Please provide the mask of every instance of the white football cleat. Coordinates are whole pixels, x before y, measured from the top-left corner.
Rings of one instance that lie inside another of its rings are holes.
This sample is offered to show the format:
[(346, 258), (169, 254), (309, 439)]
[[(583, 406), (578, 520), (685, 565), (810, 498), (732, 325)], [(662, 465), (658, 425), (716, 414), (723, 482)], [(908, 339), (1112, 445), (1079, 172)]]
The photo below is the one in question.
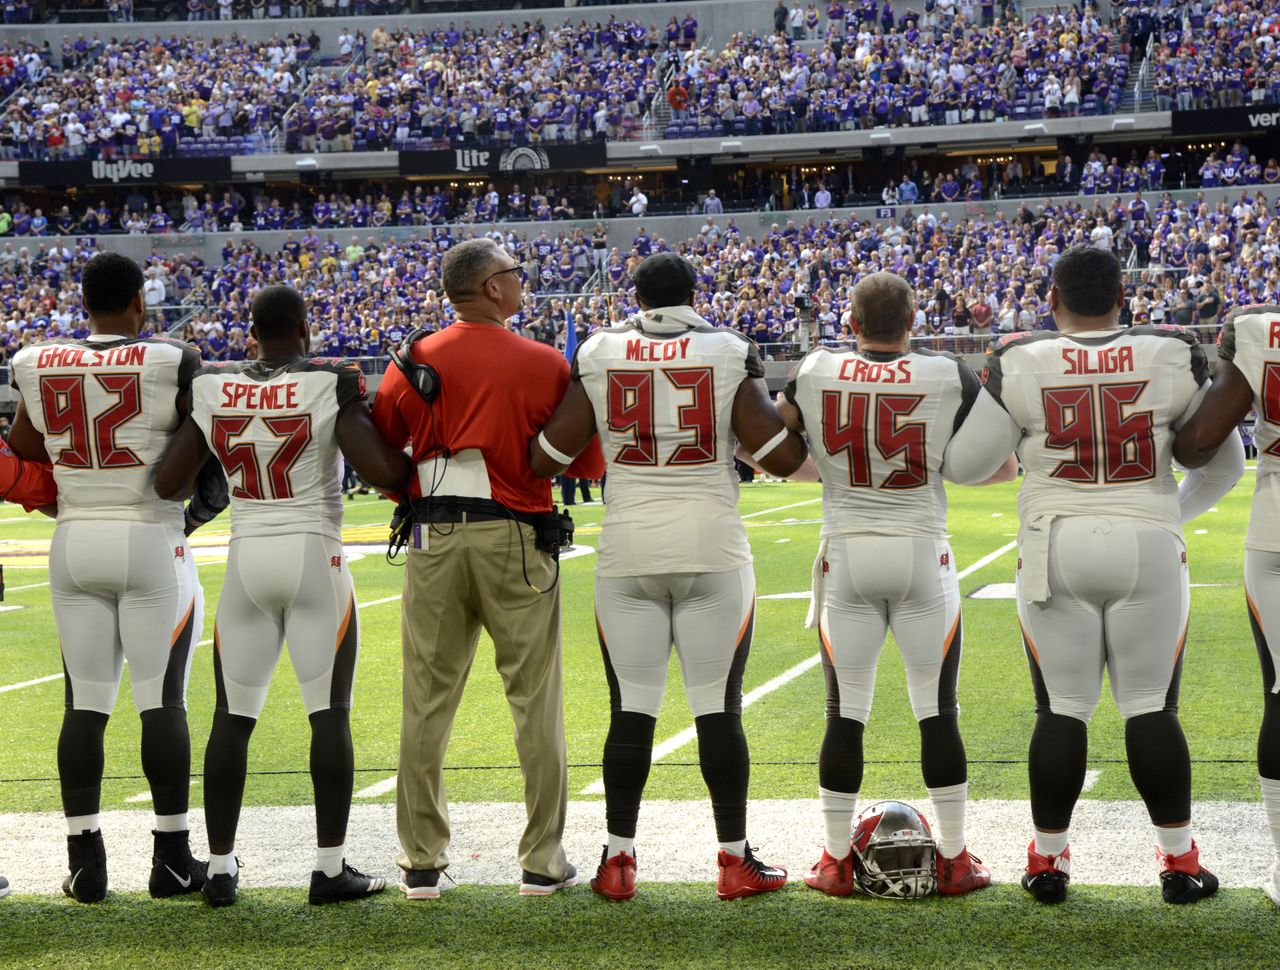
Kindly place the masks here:
[(1273, 868), (1263, 884), (1264, 893), (1280, 908), (1280, 861)]

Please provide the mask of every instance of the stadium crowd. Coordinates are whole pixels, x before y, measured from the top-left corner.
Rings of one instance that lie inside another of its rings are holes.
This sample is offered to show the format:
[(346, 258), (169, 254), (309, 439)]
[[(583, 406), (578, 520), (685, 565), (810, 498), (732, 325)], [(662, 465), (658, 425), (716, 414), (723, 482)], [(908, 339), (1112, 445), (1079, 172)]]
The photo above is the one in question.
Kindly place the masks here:
[[(1124, 93), (1135, 37), (1155, 37), (1149, 74), (1159, 108), (1211, 108), (1280, 98), (1280, 69), (1273, 40), (1280, 29), (1280, 0), (1247, 5), (1192, 3), (1135, 36), (1140, 13), (1124, 10), (1116, 25), (1104, 25), (1094, 7), (996, 13), (993, 3), (926, 2), (923, 12), (832, 1), (821, 24), (815, 4), (788, 8), (783, 0), (775, 14), (773, 33), (736, 33), (715, 50), (700, 45), (697, 18), (672, 16), (665, 25), (634, 19), (503, 22), (488, 30), (450, 21), (433, 29), (343, 29), (335, 56), (347, 69), (309, 77), (306, 66), (318, 52), (319, 37), (294, 33), (259, 44), (232, 34), (224, 38), (111, 39), (66, 35), (58, 53), (20, 42), (0, 49), (0, 90), (14, 93), (0, 128), (0, 157), (41, 158), (250, 153), (268, 147), (263, 136), (279, 126), (288, 151), (424, 148), (454, 144), (526, 144), (625, 139), (639, 133), (667, 78), (668, 137), (829, 131), (886, 126), (941, 125), (1112, 112)], [(796, 39), (796, 10), (803, 32), (824, 35), (818, 44)]]
[(213, 40), (190, 36), (103, 41), (81, 36), (63, 43), (61, 71), (48, 62), (49, 51), (26, 51), (25, 81), (16, 87), (0, 124), (0, 157), (37, 159), (143, 157), (175, 156), (194, 147), (219, 146), (222, 154), (245, 154), (264, 147), (264, 136), (277, 126), (308, 81), (306, 65), (316, 50), (312, 40), (300, 34), (278, 35), (265, 42), (251, 42), (235, 35)]
[[(1164, 199), (1056, 200), (1021, 206), (1013, 216), (959, 220), (908, 207), (896, 221), (814, 216), (776, 223), (756, 238), (743, 233), (730, 218), (707, 217), (696, 238), (670, 243), (638, 227), (629, 247), (604, 247), (602, 231), (491, 229), (522, 263), (524, 303), (511, 327), (547, 343), (563, 342), (568, 322), (584, 333), (634, 313), (630, 275), (646, 255), (670, 249), (690, 258), (699, 269), (698, 313), (717, 325), (732, 327), (785, 354), (808, 343), (848, 340), (848, 288), (865, 274), (888, 268), (912, 282), (919, 303), (915, 332), (961, 350), (979, 350), (991, 334), (1051, 326), (1046, 296), (1053, 259), (1072, 244), (1084, 242), (1115, 250), (1135, 262), (1125, 321), (1213, 325), (1233, 305), (1280, 301), (1280, 210), (1263, 193), (1242, 193), (1236, 202), (1192, 203)], [(313, 350), (332, 356), (378, 356), (415, 326), (438, 329), (454, 320), (439, 281), (440, 256), (454, 241), (471, 236), (443, 226), (412, 240), (338, 242), (309, 230), (299, 238), (292, 234), (278, 252), (266, 252), (249, 241), (224, 245), (220, 264), (206, 264), (197, 256), (154, 252), (147, 261), (146, 301), (157, 330), (182, 321), (210, 359), (242, 354), (245, 323), (254, 292), (266, 284), (286, 283), (302, 290), (311, 304)], [(7, 354), (32, 341), (84, 330), (83, 312), (75, 295), (79, 268), (95, 248), (91, 240), (79, 240), (75, 249), (53, 242), (3, 243), (0, 252), (0, 345)]]

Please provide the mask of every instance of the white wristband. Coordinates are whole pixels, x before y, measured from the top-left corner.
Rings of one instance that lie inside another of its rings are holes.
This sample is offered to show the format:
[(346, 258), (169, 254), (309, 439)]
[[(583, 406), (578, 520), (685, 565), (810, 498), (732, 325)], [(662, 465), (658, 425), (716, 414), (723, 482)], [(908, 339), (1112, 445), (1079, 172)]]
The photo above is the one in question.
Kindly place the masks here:
[(550, 444), (544, 432), (539, 432), (538, 441), (544, 452), (551, 458), (560, 464), (567, 466), (571, 465), (574, 461), (574, 457), (567, 455), (560, 451)]
[(788, 429), (784, 427), (779, 432), (752, 455), (752, 459), (757, 462), (769, 454), (786, 439), (789, 433)]

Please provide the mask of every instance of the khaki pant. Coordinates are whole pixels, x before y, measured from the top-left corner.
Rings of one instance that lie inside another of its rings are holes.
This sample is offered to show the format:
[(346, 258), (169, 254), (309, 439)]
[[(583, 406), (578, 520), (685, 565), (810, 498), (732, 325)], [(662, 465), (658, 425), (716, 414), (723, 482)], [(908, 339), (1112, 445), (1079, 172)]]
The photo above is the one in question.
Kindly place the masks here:
[(534, 548), (534, 529), (502, 520), (447, 525), (421, 528), (426, 549), (410, 549), (405, 576), (402, 630), (404, 671), (402, 728), (397, 803), (397, 826), (403, 853), (398, 862), (404, 869), (446, 868), (450, 826), (442, 768), (452, 724), (475, 654), (482, 625), (494, 640), (496, 665), (503, 681), (514, 721), (516, 746), (523, 774), (528, 822), (519, 846), (519, 861), (523, 869), (559, 880), (566, 874), (566, 857), (561, 843), (567, 806), (567, 761), (563, 721), (559, 588), (541, 595), (523, 581), (519, 529), (523, 534), (528, 580), (541, 589), (550, 589), (555, 577), (555, 562)]

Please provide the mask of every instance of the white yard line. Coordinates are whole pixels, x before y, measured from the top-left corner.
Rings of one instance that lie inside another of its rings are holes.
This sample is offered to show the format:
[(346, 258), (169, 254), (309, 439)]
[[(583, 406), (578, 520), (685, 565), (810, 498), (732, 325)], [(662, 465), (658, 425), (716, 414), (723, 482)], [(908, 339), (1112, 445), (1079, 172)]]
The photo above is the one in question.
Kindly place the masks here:
[[(747, 707), (798, 677), (820, 663), (821, 654), (815, 653), (749, 693), (743, 699), (743, 709)], [(653, 758), (655, 762), (693, 741), (696, 737), (696, 729), (692, 725), (654, 747)], [(957, 579), (963, 579), (993, 562), (1016, 547), (1016, 542), (1010, 542), (975, 562), (957, 574)], [(601, 777), (580, 791), (581, 795), (599, 795), (604, 793), (603, 779)], [(808, 597), (808, 592), (773, 594), (760, 599), (787, 599)]]
[(753, 518), (788, 509), (821, 502), (821, 496), (815, 498), (782, 506), (759, 511), (742, 516), (743, 520)]
[(379, 797), (394, 790), (397, 782), (397, 775), (393, 775), (388, 778), (379, 781), (355, 792), (353, 797), (358, 799), (373, 798)]
[(1086, 792), (1092, 790), (1096, 785), (1101, 775), (1101, 771), (1092, 769), (1085, 772), (1085, 777), (1083, 782), (1082, 791)]
[[(1152, 908), (1160, 906), (1152, 827), (1140, 801), (1081, 799), (1072, 817), (1072, 884), (1146, 886)], [(638, 825), (640, 894), (655, 883), (688, 882), (703, 884), (708, 905), (714, 905), (716, 841), (710, 806), (706, 797), (690, 801), (654, 800), (645, 802)], [(245, 865), (241, 888), (248, 900), (264, 886), (291, 887), (301, 906), (313, 862), (314, 810), (309, 804), (289, 807), (246, 806), (241, 815), (236, 850)], [(1195, 831), (1207, 864), (1221, 879), (1225, 889), (1258, 894), (1248, 904), (1271, 909), (1258, 890), (1271, 865), (1270, 839), (1262, 803), (1254, 802), (1196, 802), (1193, 807)], [(520, 802), (451, 804), (450, 876), (463, 884), (508, 885), (514, 895), (519, 875), (518, 844), (526, 823), (526, 809)], [(0, 867), (19, 892), (59, 895), (67, 863), (65, 828), (60, 812), (0, 814)], [(821, 852), (822, 822), (818, 799), (752, 800), (749, 833), (762, 858), (787, 868), (796, 882)], [(968, 804), (967, 842), (991, 869), (997, 883), (1013, 886), (1022, 875), (1032, 826), (1029, 803), (1024, 800), (975, 799)], [(146, 892), (154, 818), (149, 806), (102, 813), (101, 823), (107, 849), (113, 891)], [(398, 851), (394, 804), (353, 805), (347, 837), (348, 860), (366, 872), (395, 878)], [(596, 800), (570, 801), (564, 837), (565, 850), (584, 877), (598, 858), (604, 834), (604, 807)], [(196, 807), (190, 815), (193, 847), (205, 846), (204, 814)], [(902, 792), (872, 791), (858, 801), (862, 807)], [(915, 803), (927, 816), (932, 810), (926, 798)], [(585, 884), (570, 893), (590, 897)]]

